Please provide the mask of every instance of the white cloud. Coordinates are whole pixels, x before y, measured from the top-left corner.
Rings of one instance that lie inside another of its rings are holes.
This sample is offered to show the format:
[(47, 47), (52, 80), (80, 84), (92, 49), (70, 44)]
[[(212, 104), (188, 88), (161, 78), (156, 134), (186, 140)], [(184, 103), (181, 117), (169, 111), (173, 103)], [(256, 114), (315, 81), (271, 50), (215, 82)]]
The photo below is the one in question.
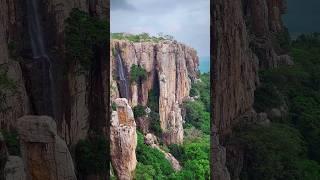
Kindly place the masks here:
[(153, 35), (155, 35), (160, 32), (172, 35), (179, 41), (183, 42), (197, 49), (199, 56), (209, 56), (210, 54), (210, 0), (138, 0), (122, 1), (113, 6), (113, 3), (119, 0), (111, 0), (111, 32), (129, 32), (134, 33), (147, 32)]

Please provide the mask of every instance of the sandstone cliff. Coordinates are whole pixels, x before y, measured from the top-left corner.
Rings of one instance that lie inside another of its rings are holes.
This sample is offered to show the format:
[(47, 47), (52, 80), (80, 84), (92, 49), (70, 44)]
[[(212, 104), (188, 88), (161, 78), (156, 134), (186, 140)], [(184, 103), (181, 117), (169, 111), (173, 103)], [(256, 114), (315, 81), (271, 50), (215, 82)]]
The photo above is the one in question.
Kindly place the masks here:
[[(212, 131), (216, 132), (212, 138), (212, 151), (218, 153), (212, 155), (212, 164), (219, 165), (220, 168), (212, 169), (212, 175), (218, 179), (230, 179), (229, 173), (224, 173), (225, 165), (224, 154), (220, 154), (221, 149), (217, 136), (220, 135), (220, 143), (224, 146), (224, 141), (232, 131), (233, 126), (247, 118), (251, 118), (255, 119), (263, 115), (258, 115), (253, 111), (254, 93), (256, 88), (259, 84), (258, 70), (276, 67), (283, 64), (291, 64), (292, 62), (285, 49), (281, 48), (277, 40), (277, 35), (286, 32), (281, 19), (281, 15), (285, 12), (285, 1), (279, 0), (215, 0), (212, 4), (212, 28), (211, 30), (213, 38), (211, 39), (212, 49), (212, 70), (213, 74), (212, 82), (213, 86), (212, 89), (213, 127)], [(236, 179), (242, 166), (240, 161), (239, 167), (229, 167), (230, 174), (232, 179)], [(233, 160), (228, 158), (233, 157), (228, 152), (228, 146), (227, 149), (227, 162)], [(217, 130), (213, 129), (216, 125)], [(223, 157), (214, 157), (219, 155)], [(253, 117), (246, 117), (248, 115)]]
[[(149, 93), (152, 90), (159, 89), (159, 104), (160, 124), (163, 131), (163, 139), (166, 144), (177, 143), (182, 143), (183, 139), (183, 130), (182, 123), (183, 123), (180, 106), (183, 100), (188, 97), (192, 81), (197, 78), (199, 61), (195, 50), (189, 47), (175, 41), (145, 42), (136, 42), (136, 43), (123, 40), (112, 40), (110, 49), (111, 61), (111, 96), (113, 100), (117, 97), (122, 97), (119, 85), (118, 73), (119, 69), (119, 64), (117, 59), (119, 55), (123, 64), (123, 69), (129, 88), (128, 99), (131, 105), (135, 106), (138, 104), (147, 105)], [(133, 64), (141, 66), (147, 73), (146, 79), (139, 83), (130, 83), (130, 71)]]

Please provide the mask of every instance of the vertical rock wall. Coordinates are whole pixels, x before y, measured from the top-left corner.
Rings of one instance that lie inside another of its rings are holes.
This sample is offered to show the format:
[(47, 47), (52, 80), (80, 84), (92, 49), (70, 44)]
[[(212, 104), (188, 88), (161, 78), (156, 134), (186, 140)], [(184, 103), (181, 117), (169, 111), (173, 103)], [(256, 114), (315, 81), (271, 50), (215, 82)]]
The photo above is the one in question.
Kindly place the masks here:
[[(213, 120), (212, 131), (213, 133), (211, 146), (213, 154), (211, 160), (213, 165), (219, 165), (220, 168), (212, 168), (211, 174), (219, 180), (230, 179), (229, 175), (222, 171), (225, 167), (225, 162), (224, 158), (225, 154), (221, 153), (221, 145), (231, 132), (234, 125), (241, 122), (244, 115), (249, 114), (253, 118), (258, 117), (252, 107), (254, 100), (254, 92), (259, 83), (258, 70), (276, 67), (284, 63), (288, 64), (292, 63), (290, 57), (286, 55), (286, 51), (280, 47), (277, 41), (277, 35), (285, 31), (281, 20), (281, 16), (285, 11), (285, 1), (281, 0), (215, 0), (211, 5), (212, 12), (211, 17), (212, 24), (211, 31), (213, 37), (211, 41), (212, 47), (212, 91), (212, 104)], [(236, 176), (242, 165), (239, 162), (239, 167), (234, 167), (229, 170), (231, 175)], [(231, 161), (227, 153), (226, 162)], [(219, 139), (216, 137), (220, 136), (220, 144)], [(237, 170), (237, 173), (232, 171)]]
[(183, 139), (183, 132), (181, 112), (180, 106), (185, 98), (189, 96), (189, 92), (191, 87), (191, 81), (197, 78), (199, 61), (195, 50), (175, 41), (149, 42), (141, 42), (137, 43), (121, 40), (112, 40), (110, 53), (111, 57), (111, 71), (113, 72), (111, 75), (111, 98), (113, 99), (119, 96), (117, 84), (115, 55), (113, 49), (118, 48), (121, 54), (125, 68), (125, 73), (128, 79), (130, 79), (130, 71), (133, 64), (139, 65), (147, 71), (147, 78), (140, 84), (134, 83), (129, 85), (131, 88), (129, 101), (132, 106), (134, 106), (138, 104), (147, 105), (148, 99), (149, 91), (155, 88), (153, 84), (158, 83), (160, 91), (159, 94), (159, 110), (161, 127), (164, 133), (163, 138), (164, 142), (168, 144), (175, 143), (182, 143)]

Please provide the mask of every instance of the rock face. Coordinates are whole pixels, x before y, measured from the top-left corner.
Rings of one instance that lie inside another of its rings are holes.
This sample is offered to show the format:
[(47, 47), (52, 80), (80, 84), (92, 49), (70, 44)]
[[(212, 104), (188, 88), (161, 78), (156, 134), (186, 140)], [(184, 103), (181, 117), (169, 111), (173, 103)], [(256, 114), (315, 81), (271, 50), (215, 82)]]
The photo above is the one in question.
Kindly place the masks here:
[[(53, 63), (53, 72), (57, 88), (55, 91), (56, 95), (55, 99), (56, 117), (58, 133), (66, 140), (67, 144), (74, 145), (81, 139), (86, 137), (90, 125), (89, 116), (88, 97), (90, 93), (90, 79), (78, 73), (79, 64), (71, 64), (69, 68), (64, 67), (68, 60), (63, 53), (65, 50), (64, 37), (65, 21), (69, 16), (69, 14), (73, 8), (78, 8), (88, 13), (92, 16), (101, 17), (106, 17), (109, 12), (108, 1), (67, 0), (51, 0), (47, 2), (38, 1), (38, 11), (40, 18), (40, 24), (43, 31), (43, 35), (46, 40), (45, 45), (48, 51), (50, 50), (49, 55)], [(0, 68), (6, 68), (8, 71), (8, 78), (15, 82), (16, 87), (14, 91), (6, 92), (5, 105), (5, 111), (0, 111), (0, 118), (1, 128), (8, 128), (16, 126), (16, 120), (22, 116), (28, 114), (46, 114), (38, 112), (37, 108), (44, 105), (38, 105), (41, 101), (40, 97), (34, 97), (33, 91), (37, 92), (41, 92), (41, 88), (39, 84), (30, 83), (36, 77), (32, 77), (32, 68), (36, 69), (40, 69), (37, 65), (31, 58), (30, 39), (26, 33), (28, 32), (27, 21), (27, 10), (25, 1), (0, 1)], [(60, 70), (68, 69), (67, 73)], [(55, 48), (55, 52), (50, 51)], [(60, 77), (63, 73), (64, 77)]]
[(6, 180), (26, 180), (26, 174), (24, 164), (22, 158), (17, 156), (9, 156), (9, 157), (4, 169), (5, 177)]
[(23, 115), (29, 113), (30, 108), (29, 105), (29, 100), (25, 88), (24, 79), (22, 75), (22, 71), (20, 66), (16, 59), (12, 55), (14, 49), (9, 47), (10, 42), (12, 42), (16, 35), (15, 34), (18, 30), (15, 29), (19, 27), (18, 22), (19, 18), (18, 5), (11, 1), (1, 1), (0, 4), (0, 70), (1, 72), (6, 69), (8, 71), (7, 75), (9, 79), (15, 82), (15, 87), (14, 91), (8, 91), (4, 92), (6, 98), (4, 99), (5, 103), (5, 107), (0, 108), (0, 123), (2, 129), (8, 129), (16, 126), (16, 120)]
[(127, 99), (121, 98), (115, 100), (117, 110), (112, 112), (111, 130), (110, 135), (111, 156), (113, 168), (115, 169), (116, 175), (118, 179), (125, 180), (129, 180), (133, 178), (133, 173), (136, 167), (137, 161), (135, 152), (137, 144), (137, 139), (136, 126), (132, 110), (128, 103)]
[(122, 40), (112, 40), (110, 52), (111, 56), (111, 69), (113, 73), (111, 75), (111, 86), (112, 90), (111, 94), (113, 99), (121, 95), (117, 87), (117, 83), (118, 79), (117, 74), (118, 68), (115, 57), (118, 51), (123, 62), (125, 75), (127, 79), (130, 79), (130, 71), (133, 64), (138, 65), (146, 70), (147, 74), (147, 78), (143, 82), (130, 84), (129, 101), (132, 106), (134, 106), (138, 104), (147, 105), (149, 92), (152, 90), (159, 89), (159, 110), (161, 127), (164, 133), (163, 138), (164, 142), (168, 144), (175, 143), (182, 143), (183, 139), (183, 133), (181, 111), (180, 106), (183, 100), (188, 97), (191, 86), (191, 81), (196, 79), (198, 75), (198, 69), (199, 61), (195, 50), (175, 41), (161, 41), (157, 43), (153, 42), (141, 42), (135, 43)]
[(18, 120), (18, 134), (19, 132), (21, 150), (23, 159), (25, 163), (27, 174), (27, 179), (39, 180), (43, 179), (54, 180), (75, 180), (76, 178), (73, 162), (71, 156), (64, 140), (61, 139), (57, 134), (57, 130), (56, 125), (52, 118), (45, 116), (24, 116)]
[[(12, 130), (17, 128), (17, 119), (23, 116), (32, 114), (36, 115), (53, 115), (56, 122), (56, 129), (51, 129), (55, 135), (54, 142), (48, 142), (50, 145), (50, 152), (56, 152), (55, 150), (67, 153), (67, 147), (64, 142), (70, 147), (74, 147), (78, 141), (87, 137), (90, 129), (97, 129), (104, 132), (108, 131), (107, 124), (107, 117), (109, 117), (107, 110), (109, 98), (108, 90), (109, 75), (107, 72), (106, 57), (101, 54), (106, 54), (108, 47), (101, 48), (96, 54), (95, 63), (100, 63), (100, 68), (91, 68), (87, 74), (79, 74), (80, 65), (77, 63), (69, 63), (72, 61), (66, 58), (65, 33), (66, 20), (73, 8), (77, 8), (83, 11), (88, 12), (90, 16), (101, 18), (107, 17), (109, 13), (109, 0), (105, 1), (87, 0), (63, 0), (35, 1), (38, 7), (35, 10), (39, 17), (39, 22), (43, 35), (45, 48), (51, 61), (52, 80), (54, 78), (55, 88), (52, 90), (55, 101), (53, 107), (43, 102), (41, 97), (50, 97), (50, 93), (43, 93), (47, 82), (42, 79), (44, 75), (48, 76), (48, 68), (44, 71), (39, 66), (39, 59), (34, 59), (32, 55), (31, 40), (27, 25), (31, 22), (27, 17), (30, 12), (26, 5), (32, 1), (19, 1), (0, 1), (0, 74), (2, 75), (3, 70), (7, 71), (8, 78), (14, 82), (16, 88), (4, 91), (5, 98), (1, 100), (1, 105), (4, 100), (5, 107), (0, 107), (0, 129)], [(42, 159), (47, 166), (40, 164), (32, 164), (39, 169), (34, 168), (35, 173), (46, 173), (50, 176), (58, 171), (64, 173), (61, 169), (54, 170), (51, 159)], [(29, 147), (28, 139), (26, 139), (26, 148), (34, 148), (34, 154), (26, 154), (34, 157), (39, 151), (43, 151), (41, 145), (47, 142), (36, 143)], [(55, 113), (49, 114), (41, 111), (39, 108), (47, 108)], [(25, 164), (30, 164), (29, 159), (23, 158)], [(31, 166), (28, 166), (28, 177), (30, 177)], [(58, 174), (60, 179), (65, 176), (62, 174)], [(66, 176), (72, 172), (67, 169)], [(61, 149), (53, 149), (53, 145)], [(33, 83), (36, 78), (39, 83)], [(2, 93), (2, 87), (0, 84), (0, 92)], [(54, 154), (47, 157), (50, 158), (55, 156)], [(39, 97), (37, 94), (46, 94)], [(28, 133), (26, 128), (23, 133)], [(40, 179), (48, 179), (41, 176)], [(38, 162), (39, 159), (32, 159)], [(53, 172), (48, 173), (49, 170)], [(71, 179), (74, 178), (72, 174)], [(58, 138), (59, 135), (62, 139)]]
[[(281, 48), (277, 39), (277, 35), (286, 32), (281, 19), (281, 15), (286, 11), (285, 1), (281, 0), (216, 0), (212, 5), (212, 39), (212, 68), (213, 76), (211, 84), (213, 84), (212, 93), (213, 123), (212, 127), (216, 126), (217, 130), (217, 134), (220, 138), (213, 137), (212, 149), (219, 155), (224, 156), (226, 155), (219, 153), (220, 143), (224, 145), (225, 138), (232, 133), (233, 126), (244, 121), (243, 115), (248, 114), (252, 117), (245, 117), (257, 121), (263, 121), (260, 123), (267, 123), (264, 113), (258, 115), (253, 111), (254, 93), (256, 88), (259, 84), (258, 69), (264, 69), (273, 68), (283, 64), (292, 64), (290, 57), (286, 55), (286, 50)], [(224, 164), (221, 158), (215, 158), (213, 153), (212, 160), (212, 164), (219, 164), (220, 168), (212, 168), (212, 174), (217, 180), (224, 179), (226, 174)], [(236, 169), (241, 169), (241, 167), (234, 167), (229, 168), (230, 174), (234, 175), (233, 179), (237, 179)], [(212, 128), (212, 133), (216, 130)], [(227, 160), (227, 162), (233, 159)]]
[(218, 132), (215, 126), (212, 127), (212, 132), (211, 132), (213, 135), (211, 137), (212, 144), (210, 145), (213, 147), (211, 151), (212, 160), (212, 164), (211, 169), (214, 169), (214, 171), (211, 175), (212, 179), (219, 180), (230, 180), (230, 175), (228, 170), (226, 167), (226, 150), (219, 142), (219, 137)]

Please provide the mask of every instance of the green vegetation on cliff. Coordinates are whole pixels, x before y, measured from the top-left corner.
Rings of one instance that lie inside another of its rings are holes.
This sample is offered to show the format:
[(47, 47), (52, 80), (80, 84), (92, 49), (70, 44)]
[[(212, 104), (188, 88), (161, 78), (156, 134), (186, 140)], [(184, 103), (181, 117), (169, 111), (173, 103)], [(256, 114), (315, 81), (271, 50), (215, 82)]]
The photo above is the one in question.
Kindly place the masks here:
[(112, 39), (123, 40), (127, 40), (131, 42), (157, 42), (165, 40), (174, 40), (173, 36), (169, 35), (164, 35), (163, 33), (159, 33), (158, 36), (151, 36), (147, 33), (136, 34), (118, 33), (111, 33), (111, 37)]
[(130, 74), (130, 79), (131, 83), (138, 83), (146, 79), (147, 75), (147, 74), (146, 70), (141, 67), (137, 65), (133, 64), (131, 67)]
[[(184, 143), (181, 145), (173, 144), (168, 146), (162, 145), (162, 148), (171, 153), (180, 163), (182, 170), (176, 173), (172, 168), (169, 162), (160, 151), (144, 144), (142, 133), (138, 133), (137, 155), (138, 165), (135, 174), (135, 179), (165, 179), (176, 180), (193, 179), (206, 180), (209, 176), (209, 161), (210, 143), (209, 139), (210, 115), (208, 108), (210, 105), (209, 72), (200, 76), (201, 81), (195, 82), (192, 89), (198, 94), (191, 94), (191, 96), (201, 96), (194, 101), (187, 101), (184, 105), (186, 119), (184, 137)], [(150, 116), (158, 116), (159, 102), (158, 103), (159, 90), (156, 84), (153, 89), (149, 92), (148, 106), (151, 110)], [(151, 122), (151, 130), (159, 137), (161, 137), (161, 132), (160, 123)], [(143, 109), (139, 107), (135, 113), (135, 117), (141, 114), (139, 109)], [(156, 129), (159, 129), (159, 133), (155, 133)], [(151, 118), (155, 120), (159, 118)]]
[(96, 135), (96, 137), (79, 141), (76, 146), (75, 149), (75, 157), (76, 167), (80, 175), (102, 174), (107, 173), (108, 171), (107, 166), (108, 160), (108, 156), (106, 151), (108, 146), (107, 145), (108, 141), (104, 136), (100, 135)]
[(240, 128), (229, 142), (231, 144), (236, 142), (242, 144), (245, 148), (245, 166), (241, 175), (241, 179), (248, 180), (258, 179), (262, 180), (277, 179), (296, 179), (311, 180), (320, 179), (320, 86), (320, 33), (299, 36), (290, 46), (291, 55), (295, 63), (293, 66), (284, 66), (274, 69), (262, 71), (260, 75), (262, 86), (258, 88), (255, 94), (255, 107), (258, 112), (267, 112), (273, 108), (278, 108), (283, 105), (288, 106), (287, 116), (285, 121), (280, 121), (276, 118), (269, 117), (271, 121), (270, 125), (265, 127), (255, 125), (250, 127)]
[(65, 37), (66, 53), (69, 59), (74, 61), (78, 61), (83, 69), (84, 70), (88, 70), (92, 63), (92, 59), (94, 56), (94, 50), (99, 46), (107, 42), (108, 38), (108, 30), (109, 26), (107, 21), (105, 20), (90, 16), (89, 14), (78, 9), (73, 9), (70, 14), (70, 15), (66, 20)]

